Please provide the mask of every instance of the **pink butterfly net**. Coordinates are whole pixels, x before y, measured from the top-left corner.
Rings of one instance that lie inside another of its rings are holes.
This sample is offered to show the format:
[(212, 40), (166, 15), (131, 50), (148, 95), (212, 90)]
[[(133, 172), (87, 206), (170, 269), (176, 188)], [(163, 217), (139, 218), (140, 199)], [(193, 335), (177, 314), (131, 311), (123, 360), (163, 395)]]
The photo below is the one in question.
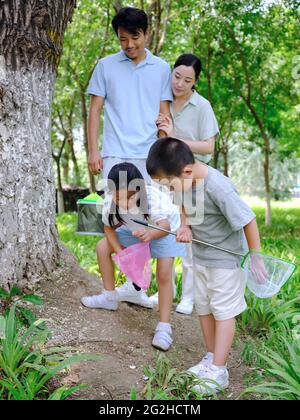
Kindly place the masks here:
[(151, 279), (152, 273), (151, 258), (150, 247), (149, 242), (140, 242), (126, 248), (112, 257), (117, 264), (122, 272), (134, 283), (138, 286), (145, 290), (149, 287)]

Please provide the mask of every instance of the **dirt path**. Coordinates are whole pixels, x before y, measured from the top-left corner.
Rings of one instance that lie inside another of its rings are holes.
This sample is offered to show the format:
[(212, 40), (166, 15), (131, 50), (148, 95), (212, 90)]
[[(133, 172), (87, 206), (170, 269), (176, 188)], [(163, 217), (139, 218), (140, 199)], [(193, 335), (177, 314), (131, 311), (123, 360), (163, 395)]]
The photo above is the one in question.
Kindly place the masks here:
[[(101, 284), (95, 276), (91, 275), (79, 267), (73, 255), (68, 252), (65, 255), (65, 265), (54, 274), (52, 280), (41, 283), (38, 293), (45, 298), (46, 303), (39, 311), (39, 316), (52, 319), (51, 328), (53, 335), (50, 344), (64, 346), (71, 346), (81, 352), (101, 354), (101, 360), (94, 362), (85, 362), (73, 366), (63, 382), (69, 385), (73, 385), (78, 382), (90, 385), (89, 389), (81, 392), (80, 397), (91, 399), (129, 399), (130, 390), (133, 384), (140, 392), (145, 384), (143, 378), (143, 366), (150, 364), (154, 367), (157, 351), (151, 345), (154, 330), (158, 320), (158, 314), (157, 310), (146, 309), (133, 305), (122, 303), (117, 311), (93, 310), (82, 307), (80, 303), (80, 297), (88, 294), (94, 294), (101, 291)], [(198, 326), (198, 321), (196, 315), (188, 316), (177, 314), (174, 310), (173, 315), (173, 326), (174, 342), (171, 350), (167, 353), (172, 365), (183, 370), (198, 362), (204, 353), (203, 342)], [(247, 368), (241, 364), (238, 349), (233, 349), (229, 362), (231, 384), (224, 398), (231, 399), (236, 399), (244, 387), (243, 382), (243, 376)]]

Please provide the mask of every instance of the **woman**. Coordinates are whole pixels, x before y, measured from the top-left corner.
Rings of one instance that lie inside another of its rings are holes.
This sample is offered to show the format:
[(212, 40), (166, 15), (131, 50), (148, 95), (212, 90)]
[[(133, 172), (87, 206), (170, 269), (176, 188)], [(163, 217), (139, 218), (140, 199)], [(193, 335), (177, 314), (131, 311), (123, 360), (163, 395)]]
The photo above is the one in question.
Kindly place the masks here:
[[(215, 140), (219, 132), (218, 125), (213, 111), (209, 101), (195, 91), (195, 85), (200, 75), (202, 66), (199, 58), (192, 54), (184, 54), (179, 57), (175, 63), (172, 75), (172, 81), (173, 101), (170, 107), (170, 111), (172, 118), (167, 117), (163, 115), (159, 115), (157, 122), (158, 128), (164, 131), (168, 136), (180, 139), (188, 145), (194, 154), (195, 158), (205, 163), (210, 161), (214, 150)], [(187, 256), (182, 259), (183, 268), (182, 279), (182, 298), (176, 309), (177, 312), (185, 314), (192, 314), (194, 302), (193, 293), (193, 271), (192, 248), (191, 244), (187, 244)], [(157, 299), (154, 294), (152, 301)]]

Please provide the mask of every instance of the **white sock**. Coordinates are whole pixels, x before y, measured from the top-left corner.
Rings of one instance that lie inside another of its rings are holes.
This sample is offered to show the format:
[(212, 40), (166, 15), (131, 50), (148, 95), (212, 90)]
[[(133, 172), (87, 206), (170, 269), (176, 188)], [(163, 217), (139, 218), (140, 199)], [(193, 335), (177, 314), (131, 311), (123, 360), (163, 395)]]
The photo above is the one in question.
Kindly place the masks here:
[(211, 358), (213, 358), (214, 354), (215, 353), (209, 352), (208, 351), (206, 355)]
[(159, 322), (157, 326), (157, 328), (161, 329), (162, 330), (169, 332), (167, 333), (172, 333), (172, 328), (170, 323), (160, 322)]
[(226, 370), (227, 366), (228, 365), (221, 366), (217, 366), (212, 363), (211, 362), (211, 366), (215, 369), (217, 369)]
[(115, 300), (117, 296), (116, 293), (117, 293), (116, 290), (109, 291), (104, 289), (103, 292), (107, 297), (110, 300)]

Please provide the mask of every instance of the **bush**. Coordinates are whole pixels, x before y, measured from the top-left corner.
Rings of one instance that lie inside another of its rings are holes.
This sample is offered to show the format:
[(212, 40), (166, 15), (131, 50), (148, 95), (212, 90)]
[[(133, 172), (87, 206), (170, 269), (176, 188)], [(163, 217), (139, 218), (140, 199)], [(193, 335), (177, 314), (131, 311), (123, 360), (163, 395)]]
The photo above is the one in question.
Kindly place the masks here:
[(0, 399), (11, 400), (24, 400), (57, 399), (61, 400), (66, 398), (73, 393), (86, 387), (82, 385), (69, 388), (65, 387), (60, 387), (51, 392), (48, 386), (51, 379), (74, 363), (85, 360), (96, 360), (97, 356), (82, 355), (74, 354), (73, 350), (69, 348), (47, 347), (46, 343), (50, 334), (49, 330), (38, 328), (45, 320), (40, 319), (35, 321), (28, 327), (17, 328), (16, 308), (13, 304), (9, 311), (7, 317), (0, 316)]

